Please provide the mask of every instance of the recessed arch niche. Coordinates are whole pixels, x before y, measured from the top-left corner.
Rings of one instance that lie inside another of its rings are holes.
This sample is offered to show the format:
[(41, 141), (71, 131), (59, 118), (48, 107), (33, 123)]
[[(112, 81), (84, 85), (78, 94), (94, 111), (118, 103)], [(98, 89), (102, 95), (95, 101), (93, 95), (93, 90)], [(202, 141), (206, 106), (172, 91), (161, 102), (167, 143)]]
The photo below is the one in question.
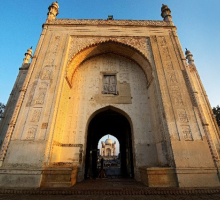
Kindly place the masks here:
[[(160, 149), (160, 145), (165, 149), (163, 141), (162, 133), (158, 128), (155, 115), (159, 113), (151, 109), (157, 109), (157, 101), (155, 93), (155, 85), (152, 79), (152, 71), (148, 60), (139, 52), (133, 48), (116, 42), (109, 41), (102, 44), (96, 45), (83, 50), (72, 59), (68, 65), (67, 69), (67, 73), (64, 78), (58, 112), (55, 124), (55, 131), (53, 140), (61, 145), (58, 147), (54, 146), (52, 150), (50, 163), (54, 163), (58, 162), (65, 163), (70, 163), (79, 167), (80, 171), (78, 176), (81, 181), (84, 177), (88, 128), (90, 121), (98, 110), (109, 106), (127, 114), (125, 116), (131, 125), (132, 138), (131, 141), (133, 145), (133, 156), (134, 176), (136, 180), (140, 180), (139, 172), (139, 168), (145, 166), (159, 166), (159, 162), (163, 164), (168, 164), (163, 152), (159, 155)], [(117, 80), (117, 94), (102, 94), (103, 73), (115, 73)], [(75, 148), (78, 145), (82, 145), (82, 150)], [(81, 154), (81, 160), (78, 158)], [(157, 140), (160, 144), (158, 146)]]
[(76, 69), (80, 66), (80, 64), (90, 58), (100, 55), (109, 53), (113, 53), (124, 57), (131, 60), (141, 67), (144, 72), (146, 76), (148, 86), (151, 82), (153, 78), (152, 72), (152, 68), (148, 60), (144, 54), (142, 52), (135, 48), (129, 45), (109, 39), (110, 40), (99, 42), (100, 43), (91, 44), (80, 50), (71, 58), (67, 65), (67, 68), (66, 79), (71, 88), (73, 84), (73, 73), (74, 75)]

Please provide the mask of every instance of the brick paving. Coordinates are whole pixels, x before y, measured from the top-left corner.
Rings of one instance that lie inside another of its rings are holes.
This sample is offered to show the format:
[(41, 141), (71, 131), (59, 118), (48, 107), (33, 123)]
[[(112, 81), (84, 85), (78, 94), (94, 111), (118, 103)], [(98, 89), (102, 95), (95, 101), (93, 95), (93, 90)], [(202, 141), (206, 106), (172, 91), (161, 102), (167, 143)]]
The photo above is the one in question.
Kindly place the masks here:
[(68, 200), (72, 199), (76, 200), (80, 199), (91, 200), (135, 200), (140, 200), (144, 199), (155, 200), (196, 200), (201, 199), (220, 200), (220, 188), (215, 188), (203, 189), (199, 188), (195, 189), (189, 188), (185, 189), (175, 188), (147, 188), (143, 183), (130, 179), (115, 179), (106, 179), (86, 180), (82, 182), (77, 184), (71, 188), (54, 188), (24, 189), (21, 190), (17, 189), (0, 189), (0, 200), (40, 200), (59, 200), (64, 199)]
[(112, 196), (106, 195), (56, 195), (33, 195), (13, 194), (15, 195), (9, 194), (0, 194), (0, 200), (64, 200), (62, 199), (69, 200), (119, 200), (201, 200), (205, 199), (210, 200), (219, 200), (220, 198), (220, 194), (204, 195), (134, 195), (136, 196), (128, 195), (110, 195)]

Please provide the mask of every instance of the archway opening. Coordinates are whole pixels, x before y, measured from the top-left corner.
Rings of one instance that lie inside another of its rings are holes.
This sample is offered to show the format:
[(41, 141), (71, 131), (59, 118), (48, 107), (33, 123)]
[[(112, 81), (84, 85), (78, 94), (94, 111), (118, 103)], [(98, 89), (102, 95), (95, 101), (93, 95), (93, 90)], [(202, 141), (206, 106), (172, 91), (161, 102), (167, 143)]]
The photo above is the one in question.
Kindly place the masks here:
[[(120, 164), (119, 168), (120, 172), (117, 178), (133, 178), (134, 176), (133, 161), (132, 144), (131, 127), (129, 122), (126, 117), (119, 113), (110, 109), (104, 111), (99, 113), (95, 116), (93, 118), (90, 122), (88, 128), (87, 143), (85, 169), (85, 178), (98, 178), (100, 168), (98, 166), (98, 161), (100, 152), (98, 148), (98, 143), (101, 138), (105, 135), (110, 134), (117, 138), (120, 144), (120, 157), (119, 155)], [(105, 154), (111, 151), (110, 148), (107, 148)], [(106, 175), (108, 176), (108, 172)]]
[(120, 150), (119, 146), (120, 144), (117, 138), (110, 134), (104, 136), (99, 140), (98, 147), (99, 151), (98, 155), (97, 166), (99, 173), (98, 177), (102, 177), (101, 171), (103, 167), (105, 173), (107, 177), (112, 178), (119, 178), (121, 175), (121, 167)]

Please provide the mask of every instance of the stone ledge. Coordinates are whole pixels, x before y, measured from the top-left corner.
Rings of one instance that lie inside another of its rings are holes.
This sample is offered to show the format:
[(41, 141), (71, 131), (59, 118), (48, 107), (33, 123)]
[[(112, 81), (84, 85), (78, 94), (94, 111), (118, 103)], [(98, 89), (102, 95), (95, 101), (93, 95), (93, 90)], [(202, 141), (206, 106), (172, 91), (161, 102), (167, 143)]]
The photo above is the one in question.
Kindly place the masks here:
[(178, 184), (174, 168), (162, 167), (152, 167), (148, 168), (144, 167), (141, 167), (140, 170), (141, 175), (141, 179), (144, 184), (149, 187), (178, 187)]
[(215, 168), (176, 168), (175, 171), (176, 169), (176, 173), (181, 174), (205, 174), (203, 173), (208, 174), (213, 174), (213, 173), (217, 174), (217, 169)]
[(69, 187), (73, 186), (76, 182), (77, 172), (78, 168), (76, 167), (72, 167), (74, 168), (46, 168), (42, 171), (42, 175), (40, 187)]

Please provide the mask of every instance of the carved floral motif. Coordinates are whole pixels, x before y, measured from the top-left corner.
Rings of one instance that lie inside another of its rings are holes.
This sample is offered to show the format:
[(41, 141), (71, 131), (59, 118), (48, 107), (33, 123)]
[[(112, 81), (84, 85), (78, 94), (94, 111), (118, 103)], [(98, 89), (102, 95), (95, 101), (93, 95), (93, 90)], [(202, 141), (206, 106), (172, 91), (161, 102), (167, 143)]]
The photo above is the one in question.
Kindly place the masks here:
[[(108, 40), (111, 39), (111, 41), (114, 41), (129, 45), (137, 49), (147, 57), (147, 53), (146, 55), (147, 50), (146, 37), (142, 37), (137, 38), (131, 37), (93, 37), (72, 37), (71, 40), (70, 44), (70, 48), (68, 58), (68, 60), (70, 60), (72, 56), (82, 49), (89, 45), (103, 42)], [(111, 62), (110, 60), (109, 62)]]

